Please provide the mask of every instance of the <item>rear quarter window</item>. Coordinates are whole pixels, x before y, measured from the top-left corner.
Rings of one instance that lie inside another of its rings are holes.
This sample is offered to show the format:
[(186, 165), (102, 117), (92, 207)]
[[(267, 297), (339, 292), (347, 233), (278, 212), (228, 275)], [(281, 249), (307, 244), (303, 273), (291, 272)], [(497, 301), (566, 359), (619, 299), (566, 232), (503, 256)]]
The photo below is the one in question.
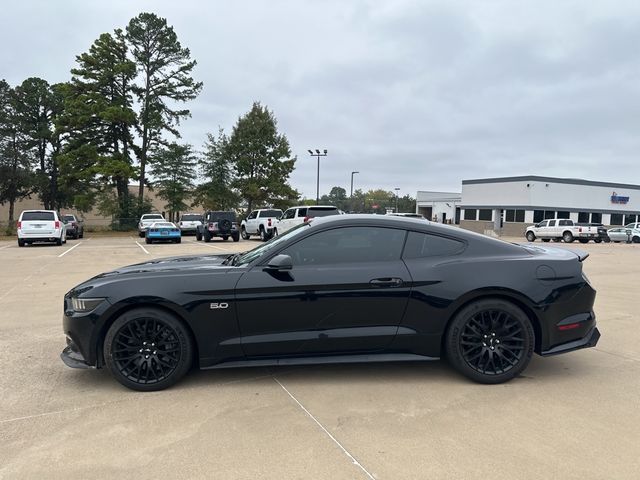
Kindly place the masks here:
[(447, 237), (410, 231), (404, 249), (403, 258), (408, 259), (442, 256), (446, 256), (458, 254), (464, 250), (465, 246), (464, 242)]

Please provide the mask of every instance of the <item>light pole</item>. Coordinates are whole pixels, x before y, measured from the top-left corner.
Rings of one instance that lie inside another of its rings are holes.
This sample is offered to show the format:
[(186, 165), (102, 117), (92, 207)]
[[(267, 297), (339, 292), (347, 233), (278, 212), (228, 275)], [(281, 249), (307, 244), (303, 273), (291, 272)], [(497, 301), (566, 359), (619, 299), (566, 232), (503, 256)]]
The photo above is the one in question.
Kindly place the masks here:
[(352, 171), (351, 174), (351, 183), (350, 198), (352, 198), (353, 194), (353, 186), (354, 174), (356, 174), (361, 173), (358, 171)]
[(396, 193), (396, 203), (395, 210), (397, 214), (398, 212), (398, 192), (400, 189), (401, 188), (397, 187), (394, 189)]
[(327, 156), (327, 149), (324, 149), (322, 154), (319, 149), (315, 149), (315, 154), (310, 148), (308, 151), (311, 156), (316, 156), (317, 158), (317, 193), (316, 204), (319, 205), (319, 181), (320, 161), (320, 157), (323, 156)]

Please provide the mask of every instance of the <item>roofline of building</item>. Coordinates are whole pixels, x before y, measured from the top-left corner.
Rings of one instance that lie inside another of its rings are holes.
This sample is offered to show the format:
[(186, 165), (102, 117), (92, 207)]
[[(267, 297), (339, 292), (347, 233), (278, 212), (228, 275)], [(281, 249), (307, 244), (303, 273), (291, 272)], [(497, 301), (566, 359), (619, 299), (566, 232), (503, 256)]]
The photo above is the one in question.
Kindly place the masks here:
[(636, 215), (640, 214), (639, 210), (624, 210), (604, 209), (584, 208), (568, 207), (546, 206), (522, 205), (508, 205), (504, 206), (500, 205), (471, 205), (459, 204), (458, 207), (462, 209), (467, 209), (510, 210), (512, 209), (530, 211), (537, 210), (560, 211), (577, 212), (598, 213), (611, 214)]
[(493, 178), (477, 179), (462, 180), (462, 185), (501, 183), (528, 181), (533, 181), (553, 183), (577, 185), (606, 187), (616, 189), (627, 189), (640, 190), (640, 185), (605, 182), (568, 178), (563, 178), (529, 175), (528, 175), (526, 176), (502, 177)]

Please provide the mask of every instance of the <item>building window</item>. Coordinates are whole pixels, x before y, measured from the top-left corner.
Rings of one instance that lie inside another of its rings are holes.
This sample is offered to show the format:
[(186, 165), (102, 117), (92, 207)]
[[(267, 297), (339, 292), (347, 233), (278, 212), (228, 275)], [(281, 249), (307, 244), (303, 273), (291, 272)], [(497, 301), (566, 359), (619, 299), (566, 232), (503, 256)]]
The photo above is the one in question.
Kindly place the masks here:
[(636, 215), (626, 215), (624, 224), (626, 225), (631, 223), (635, 223), (636, 221)]
[(570, 217), (570, 213), (567, 211), (558, 211), (557, 214), (557, 218), (560, 219), (569, 219)]
[(525, 214), (525, 210), (516, 210), (510, 209), (512, 210), (506, 210), (505, 213), (505, 221), (508, 222), (517, 222), (524, 223)]
[(545, 209), (544, 214), (544, 218), (547, 219), (554, 219), (555, 217), (555, 211), (546, 211)]
[(578, 223), (589, 223), (589, 213), (587, 212), (579, 212), (578, 215)]
[(515, 213), (515, 221), (520, 223), (524, 223), (525, 221), (525, 210), (516, 210)]
[(534, 223), (538, 223), (544, 220), (544, 211), (542, 210), (534, 210), (534, 214), (533, 219)]
[(591, 223), (601, 223), (602, 221), (602, 214), (600, 213), (592, 213), (591, 216)]
[(464, 220), (477, 220), (477, 210), (475, 209), (465, 209), (464, 212)]
[(623, 225), (623, 215), (621, 214), (611, 214), (610, 225)]
[(477, 212), (479, 212), (479, 220), (482, 221), (491, 221), (492, 219), (492, 210), (488, 209), (481, 209)]

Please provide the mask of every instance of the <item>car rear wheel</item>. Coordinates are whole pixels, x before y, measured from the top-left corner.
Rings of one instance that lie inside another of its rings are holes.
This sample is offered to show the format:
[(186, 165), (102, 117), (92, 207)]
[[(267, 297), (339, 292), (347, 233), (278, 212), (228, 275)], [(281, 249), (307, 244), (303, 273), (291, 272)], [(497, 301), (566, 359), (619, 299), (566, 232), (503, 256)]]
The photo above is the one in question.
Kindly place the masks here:
[(238, 242), (240, 240), (240, 236), (237, 232), (236, 234), (232, 235), (232, 238), (234, 242)]
[(574, 237), (572, 233), (568, 231), (567, 231), (563, 233), (563, 241), (566, 243), (571, 243), (574, 241)]
[(523, 311), (512, 303), (498, 299), (487, 299), (475, 302), (462, 309), (453, 319), (446, 333), (446, 355), (450, 362), (460, 373), (477, 382), (491, 384), (506, 382), (521, 373), (527, 366), (532, 356), (535, 341), (534, 332), (530, 321)]
[(145, 241), (146, 244), (151, 244), (152, 242), (152, 240), (148, 238), (146, 238)]
[(260, 239), (261, 241), (265, 242), (268, 240), (268, 236), (264, 229), (265, 228), (260, 228), (260, 233), (259, 231)]
[(602, 243), (603, 240), (601, 238), (598, 238), (594, 239), (594, 242), (600, 244), (598, 243)]
[(532, 232), (527, 232), (526, 237), (526, 239), (530, 242), (534, 242), (536, 238), (535, 234)]
[(228, 235), (223, 235), (222, 238), (223, 241), (227, 241), (229, 237)]
[(201, 241), (202, 239), (202, 234), (198, 231), (196, 231), (196, 241)]
[(57, 246), (61, 246), (63, 242), (62, 239), (62, 234), (55, 242)]
[(632, 242), (635, 243), (640, 243), (640, 237), (636, 236), (635, 236), (632, 238)]
[(105, 362), (115, 379), (126, 387), (141, 391), (152, 391), (164, 389), (174, 384), (186, 374), (192, 365), (193, 347), (190, 334), (182, 322), (169, 313), (153, 309), (136, 309), (128, 312), (117, 319), (109, 329), (104, 342)]
[(587, 239), (579, 239), (579, 242), (583, 244), (585, 244), (589, 242), (589, 240)]
[(18, 239), (18, 246), (20, 247), (24, 247), (25, 245), (25, 240), (23, 239)]
[(244, 227), (242, 227), (241, 231), (241, 235), (244, 240), (246, 240), (250, 239), (250, 235), (246, 232), (246, 228)]
[(179, 239), (176, 239), (176, 243), (179, 243), (177, 244), (181, 243), (181, 238), (177, 238)]
[(209, 243), (211, 240), (211, 235), (206, 229), (203, 233), (203, 238), (204, 242)]

